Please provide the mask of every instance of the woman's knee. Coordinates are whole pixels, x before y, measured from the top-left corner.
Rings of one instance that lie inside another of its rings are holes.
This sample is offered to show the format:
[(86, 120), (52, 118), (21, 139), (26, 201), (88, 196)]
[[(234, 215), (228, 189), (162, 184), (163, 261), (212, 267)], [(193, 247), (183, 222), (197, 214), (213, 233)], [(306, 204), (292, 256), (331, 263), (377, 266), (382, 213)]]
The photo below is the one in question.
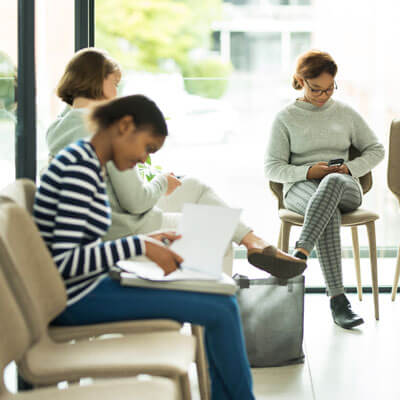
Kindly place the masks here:
[(329, 186), (330, 187), (342, 187), (344, 188), (346, 184), (346, 179), (344, 175), (339, 173), (332, 173), (326, 176), (325, 176), (321, 182), (322, 185), (323, 183), (323, 187)]
[(200, 180), (194, 177), (189, 176), (182, 178), (182, 186), (188, 189), (189, 190), (197, 190), (201, 189), (204, 190), (208, 189), (208, 186)]
[(239, 315), (239, 308), (236, 297), (232, 296), (218, 295), (218, 300), (213, 311), (216, 317), (216, 319), (221, 321), (228, 317), (235, 316)]

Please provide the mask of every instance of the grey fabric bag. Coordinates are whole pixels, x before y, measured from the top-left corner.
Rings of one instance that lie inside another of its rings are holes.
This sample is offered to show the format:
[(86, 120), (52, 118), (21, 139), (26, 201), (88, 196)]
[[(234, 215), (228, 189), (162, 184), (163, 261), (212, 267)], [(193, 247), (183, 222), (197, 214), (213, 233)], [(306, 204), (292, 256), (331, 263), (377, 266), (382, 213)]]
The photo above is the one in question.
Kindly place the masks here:
[(249, 361), (252, 367), (267, 367), (288, 365), (304, 362), (304, 355), (302, 346), (303, 340), (304, 312), (304, 276), (299, 276), (286, 281), (273, 277), (266, 279), (255, 279), (249, 280), (246, 276), (235, 275), (235, 279), (240, 288), (237, 297), (239, 305)]

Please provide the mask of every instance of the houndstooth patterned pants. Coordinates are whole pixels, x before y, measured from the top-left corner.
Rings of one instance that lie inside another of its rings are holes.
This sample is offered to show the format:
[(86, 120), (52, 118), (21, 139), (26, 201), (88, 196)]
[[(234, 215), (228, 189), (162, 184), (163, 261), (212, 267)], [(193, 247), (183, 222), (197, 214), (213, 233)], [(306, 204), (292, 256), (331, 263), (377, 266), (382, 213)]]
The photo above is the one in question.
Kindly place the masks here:
[(321, 180), (311, 180), (298, 182), (292, 186), (286, 195), (284, 201), (286, 208), (304, 216), (304, 225), (299, 239), (296, 243), (296, 248), (303, 248), (310, 252), (316, 246), (317, 255), (321, 266), (329, 295), (333, 296), (344, 293), (342, 274), (340, 230), (341, 220), (341, 212), (348, 212), (354, 210), (360, 206), (362, 201), (362, 192), (358, 183), (351, 175), (333, 173), (326, 176)]

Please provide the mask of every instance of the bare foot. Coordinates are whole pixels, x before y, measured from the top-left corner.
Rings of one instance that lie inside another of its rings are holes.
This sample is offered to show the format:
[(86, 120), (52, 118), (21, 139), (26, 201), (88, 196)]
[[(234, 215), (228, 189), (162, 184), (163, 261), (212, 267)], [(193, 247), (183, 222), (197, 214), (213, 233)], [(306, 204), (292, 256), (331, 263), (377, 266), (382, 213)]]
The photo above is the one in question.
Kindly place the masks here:
[(266, 247), (270, 246), (271, 244), (265, 241), (261, 238), (257, 236), (252, 232), (249, 232), (249, 233), (245, 235), (240, 244), (243, 244), (248, 250), (253, 249), (263, 249)]
[[(245, 245), (249, 252), (256, 250), (262, 250), (269, 247), (273, 247), (271, 244), (265, 241), (261, 238), (257, 236), (252, 232), (250, 232), (243, 238), (241, 244)], [(281, 259), (291, 261), (295, 261), (304, 262), (306, 261), (292, 256), (287, 253), (280, 250), (276, 248), (276, 253), (275, 257)]]

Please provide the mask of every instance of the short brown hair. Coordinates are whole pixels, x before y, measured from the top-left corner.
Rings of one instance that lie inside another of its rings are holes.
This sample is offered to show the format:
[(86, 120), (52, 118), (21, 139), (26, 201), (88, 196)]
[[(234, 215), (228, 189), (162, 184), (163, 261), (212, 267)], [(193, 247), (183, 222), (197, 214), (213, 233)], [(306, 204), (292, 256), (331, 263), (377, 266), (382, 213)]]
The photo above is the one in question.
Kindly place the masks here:
[(57, 95), (65, 102), (71, 105), (76, 97), (85, 97), (91, 99), (100, 99), (104, 98), (103, 87), (103, 83), (107, 76), (112, 73), (117, 72), (121, 73), (121, 69), (118, 63), (111, 58), (105, 51), (94, 48), (87, 48), (78, 51), (69, 62), (62, 77), (59, 82), (57, 89)]
[(305, 79), (312, 79), (317, 77), (325, 72), (328, 73), (334, 77), (336, 76), (338, 68), (336, 63), (333, 59), (329, 53), (316, 50), (310, 50), (300, 56), (297, 61), (296, 72), (293, 76), (292, 85), (294, 89), (299, 90), (303, 88), (299, 81), (298, 77)]

